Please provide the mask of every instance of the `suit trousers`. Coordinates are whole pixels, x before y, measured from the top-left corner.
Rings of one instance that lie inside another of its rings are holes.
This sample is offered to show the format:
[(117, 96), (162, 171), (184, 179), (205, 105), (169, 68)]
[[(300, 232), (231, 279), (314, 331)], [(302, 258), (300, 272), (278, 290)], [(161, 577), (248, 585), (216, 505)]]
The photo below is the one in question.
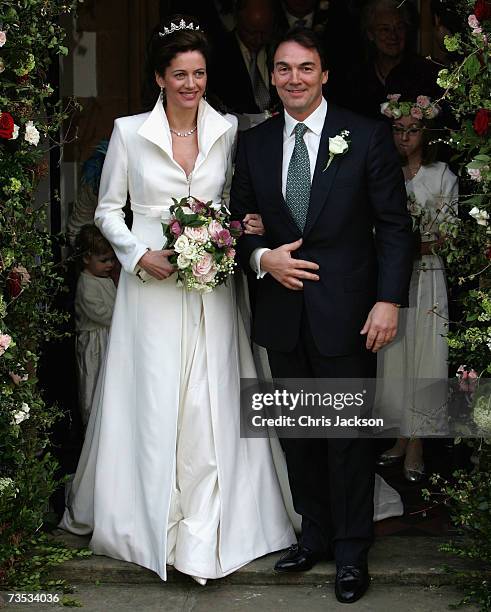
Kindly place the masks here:
[[(301, 543), (312, 550), (321, 553), (333, 550), (337, 565), (366, 565), (368, 551), (373, 539), (373, 507), (375, 464), (373, 441), (369, 439), (325, 438), (282, 438), (281, 443), (285, 453), (294, 508), (302, 517), (302, 528)], [(280, 352), (268, 349), (268, 355), (273, 378), (367, 378), (376, 376), (376, 355), (367, 350), (361, 342), (358, 353), (340, 356), (324, 356), (317, 349), (306, 310), (304, 305), (298, 343), (291, 352)]]

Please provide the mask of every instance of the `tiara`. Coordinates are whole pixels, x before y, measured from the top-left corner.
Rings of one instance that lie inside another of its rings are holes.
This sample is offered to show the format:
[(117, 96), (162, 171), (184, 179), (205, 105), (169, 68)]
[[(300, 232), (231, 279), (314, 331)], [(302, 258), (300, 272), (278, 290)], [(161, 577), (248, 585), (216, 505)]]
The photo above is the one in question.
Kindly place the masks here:
[(195, 25), (191, 21), (188, 25), (182, 18), (178, 25), (171, 22), (170, 28), (164, 27), (164, 31), (162, 32), (159, 31), (158, 33), (160, 37), (164, 37), (177, 31), (186, 29), (189, 30), (199, 31), (200, 29), (199, 25)]
[(415, 119), (419, 120), (426, 119), (433, 119), (441, 112), (441, 108), (428, 97), (422, 95), (418, 96), (415, 102), (398, 101), (402, 94), (389, 94), (387, 97), (388, 101), (380, 105), (380, 112), (391, 119), (397, 119), (403, 116), (410, 116)]

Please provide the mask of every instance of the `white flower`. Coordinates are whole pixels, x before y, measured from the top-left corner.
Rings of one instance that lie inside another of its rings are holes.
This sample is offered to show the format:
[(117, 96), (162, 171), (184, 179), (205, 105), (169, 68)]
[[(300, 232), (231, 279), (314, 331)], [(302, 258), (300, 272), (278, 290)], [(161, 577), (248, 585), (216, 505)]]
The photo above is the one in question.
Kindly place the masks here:
[(183, 253), (180, 253), (177, 259), (177, 265), (179, 269), (184, 269), (190, 266), (191, 262), (187, 257), (185, 257)]
[(189, 240), (183, 233), (182, 235), (178, 237), (173, 247), (175, 252), (180, 253), (181, 253), (189, 247)]
[(334, 155), (341, 154), (345, 153), (348, 149), (348, 144), (344, 138), (340, 135), (338, 135), (333, 138), (329, 138), (329, 152)]
[(25, 128), (25, 134), (24, 139), (30, 144), (37, 146), (39, 142), (40, 136), (39, 132), (34, 125), (32, 121), (28, 121)]
[(21, 409), (13, 413), (13, 422), (17, 425), (21, 423), (25, 420), (29, 418), (29, 413), (30, 409), (27, 403), (23, 402), (21, 406)]
[(196, 246), (194, 243), (190, 243), (189, 245), (181, 254), (185, 257), (190, 260), (194, 260), (198, 255), (198, 251)]
[(0, 493), (6, 489), (11, 487), (14, 483), (14, 482), (11, 478), (7, 477), (3, 477), (1, 478), (0, 479)]
[(479, 208), (474, 206), (469, 212), (469, 215), (473, 217), (479, 225), (486, 226), (488, 225), (489, 214), (488, 212), (484, 210), (480, 210)]
[(190, 207), (184, 206), (182, 207), (181, 208), (182, 212), (187, 215), (192, 215), (194, 214), (193, 210)]
[(482, 181), (482, 177), (481, 170), (477, 168), (467, 168), (467, 171), (471, 179), (477, 182), (481, 182)]
[(13, 132), (11, 139), (12, 140), (14, 140), (18, 138), (19, 132), (19, 126), (14, 123), (14, 127)]
[(7, 40), (7, 37), (5, 31), (0, 31), (0, 47), (3, 47), (5, 44)]

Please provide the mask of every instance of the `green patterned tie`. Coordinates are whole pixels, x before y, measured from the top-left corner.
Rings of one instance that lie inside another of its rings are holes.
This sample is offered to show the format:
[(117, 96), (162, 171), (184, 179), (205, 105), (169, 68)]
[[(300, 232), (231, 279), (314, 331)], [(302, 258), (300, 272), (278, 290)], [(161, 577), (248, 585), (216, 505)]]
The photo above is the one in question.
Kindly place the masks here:
[(310, 168), (310, 164), (308, 150), (303, 137), (308, 128), (304, 123), (297, 123), (294, 130), (295, 134), (295, 143), (292, 155), (289, 163), (286, 186), (286, 203), (298, 227), (303, 231), (305, 226), (309, 203), (311, 185)]

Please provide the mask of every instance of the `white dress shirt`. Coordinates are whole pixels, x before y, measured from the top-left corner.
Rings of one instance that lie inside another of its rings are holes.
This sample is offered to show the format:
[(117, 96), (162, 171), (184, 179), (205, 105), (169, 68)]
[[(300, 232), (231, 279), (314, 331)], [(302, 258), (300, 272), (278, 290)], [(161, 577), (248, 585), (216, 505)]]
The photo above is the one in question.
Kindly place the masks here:
[[(304, 139), (307, 148), (309, 157), (311, 182), (313, 178), (321, 136), (327, 112), (327, 101), (323, 98), (318, 107), (302, 122), (309, 129), (305, 132)], [(295, 144), (295, 137), (294, 130), (299, 121), (295, 119), (285, 110), (284, 113), (285, 121), (283, 135), (282, 187), (282, 193), (284, 200), (286, 197), (286, 188), (288, 168)], [(253, 251), (250, 258), (250, 263), (251, 267), (257, 274), (257, 278), (263, 278), (267, 272), (261, 270), (260, 265), (260, 260), (263, 253), (271, 249), (263, 248), (258, 248)]]

